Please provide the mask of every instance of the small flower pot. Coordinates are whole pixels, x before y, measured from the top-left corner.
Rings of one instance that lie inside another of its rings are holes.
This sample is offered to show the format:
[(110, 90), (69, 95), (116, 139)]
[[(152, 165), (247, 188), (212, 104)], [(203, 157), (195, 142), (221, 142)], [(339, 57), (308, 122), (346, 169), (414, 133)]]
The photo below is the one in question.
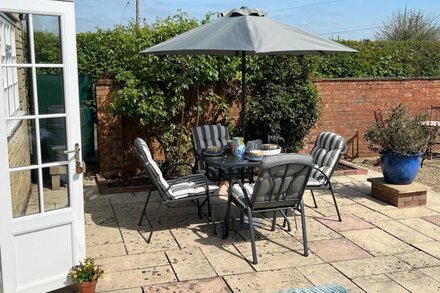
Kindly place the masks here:
[(80, 283), (78, 284), (79, 290), (80, 293), (95, 293), (97, 282), (97, 280), (95, 280), (91, 282), (86, 282)]
[(407, 185), (412, 183), (415, 179), (419, 170), (420, 166), (422, 153), (418, 153), (413, 155), (401, 155), (381, 153), (380, 155), (381, 159), (381, 167), (384, 177), (384, 179), (387, 183), (399, 185)]

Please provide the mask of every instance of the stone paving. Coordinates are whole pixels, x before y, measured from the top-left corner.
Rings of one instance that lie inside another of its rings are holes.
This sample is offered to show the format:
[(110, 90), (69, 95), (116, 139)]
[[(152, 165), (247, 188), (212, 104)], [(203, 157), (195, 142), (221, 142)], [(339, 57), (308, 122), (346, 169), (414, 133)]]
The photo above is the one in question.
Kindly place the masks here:
[[(169, 206), (162, 210), (159, 226), (150, 244), (145, 241), (149, 231), (148, 224), (139, 229), (137, 225), (146, 195), (144, 192), (107, 195), (99, 195), (96, 186), (88, 186), (85, 190), (85, 208), (87, 255), (97, 258), (97, 262), (102, 265), (106, 273), (98, 283), (97, 292), (276, 292), (291, 289), (338, 283), (353, 292), (440, 292), (440, 195), (429, 190), (428, 205), (414, 208), (398, 209), (368, 196), (371, 187), (366, 178), (380, 176), (378, 172), (370, 171), (368, 175), (333, 177), (343, 221), (337, 223), (330, 193), (322, 192), (317, 195), (318, 208), (314, 209), (309, 192), (305, 194), (307, 225), (310, 256), (302, 256), (302, 241), (299, 217), (297, 231), (292, 217), (292, 233), (282, 229), (282, 220), (278, 218), (278, 225), (275, 231), (270, 231), (270, 219), (262, 215), (260, 220), (268, 225), (256, 229), (259, 264), (253, 266), (248, 231), (231, 232), (229, 239), (221, 239), (221, 225), (217, 224), (218, 236), (213, 235), (212, 227), (205, 217), (199, 220), (196, 207), (189, 203)], [(223, 220), (226, 200), (224, 185), (220, 196), (216, 197), (213, 204), (217, 220)], [(147, 211), (150, 217), (154, 214), (158, 199), (157, 195)], [(232, 211), (237, 216), (238, 209)]]

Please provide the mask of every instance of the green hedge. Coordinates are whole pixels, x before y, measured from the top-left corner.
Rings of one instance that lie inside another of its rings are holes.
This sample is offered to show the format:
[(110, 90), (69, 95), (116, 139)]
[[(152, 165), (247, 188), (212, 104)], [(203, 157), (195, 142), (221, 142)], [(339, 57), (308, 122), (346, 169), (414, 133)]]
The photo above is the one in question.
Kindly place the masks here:
[(336, 78), (359, 77), (436, 77), (440, 76), (440, 41), (427, 41), (423, 42), (409, 41), (375, 41), (366, 40), (362, 41), (341, 41), (339, 42), (360, 51), (356, 54), (349, 54), (319, 57), (307, 57), (310, 62), (311, 71), (314, 75), (319, 77)]

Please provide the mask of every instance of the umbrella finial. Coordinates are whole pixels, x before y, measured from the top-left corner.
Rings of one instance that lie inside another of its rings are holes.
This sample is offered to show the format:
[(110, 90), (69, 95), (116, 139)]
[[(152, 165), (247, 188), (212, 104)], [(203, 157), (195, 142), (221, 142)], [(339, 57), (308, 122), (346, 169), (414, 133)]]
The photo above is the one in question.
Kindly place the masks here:
[(262, 10), (257, 8), (249, 8), (245, 6), (243, 6), (237, 9), (232, 9), (231, 11), (224, 13), (220, 14), (224, 17), (230, 17), (249, 16), (256, 16), (263, 17), (267, 14)]

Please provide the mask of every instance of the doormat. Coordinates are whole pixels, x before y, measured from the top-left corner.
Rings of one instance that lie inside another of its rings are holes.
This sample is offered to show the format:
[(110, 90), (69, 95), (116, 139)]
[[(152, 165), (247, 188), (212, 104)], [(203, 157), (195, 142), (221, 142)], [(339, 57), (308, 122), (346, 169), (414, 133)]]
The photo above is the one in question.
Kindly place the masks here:
[(349, 290), (337, 284), (330, 284), (332, 285), (327, 285), (314, 287), (298, 289), (291, 289), (287, 291), (282, 291), (279, 293), (349, 293)]

